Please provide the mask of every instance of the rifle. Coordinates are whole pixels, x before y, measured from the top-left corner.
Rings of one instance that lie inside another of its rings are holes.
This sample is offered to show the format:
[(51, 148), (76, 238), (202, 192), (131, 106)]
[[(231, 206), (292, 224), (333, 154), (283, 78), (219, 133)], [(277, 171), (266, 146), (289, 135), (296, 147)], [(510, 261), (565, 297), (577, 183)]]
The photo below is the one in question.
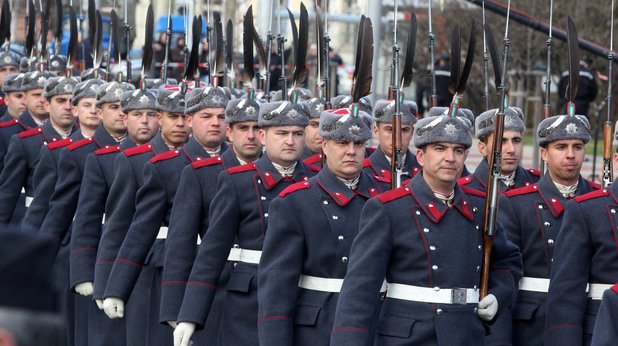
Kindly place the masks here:
[[(553, 0), (550, 0), (550, 13), (549, 32), (548, 37), (546, 41), (547, 49), (547, 60), (545, 88), (545, 103), (543, 107), (543, 117), (546, 118), (551, 116), (551, 101), (550, 97), (551, 81), (551, 67), (552, 45), (552, 33), (553, 11)], [(545, 174), (546, 168), (545, 162), (541, 158), (540, 166), (540, 170), (541, 174)]]
[[(485, 209), (483, 241), (483, 253), (481, 269), (480, 288), (479, 298), (482, 299), (488, 294), (490, 269), (491, 253), (493, 243), (493, 239), (497, 226), (497, 220), (499, 189), (499, 180), (501, 168), (502, 141), (504, 129), (504, 113), (507, 106), (508, 98), (507, 68), (509, 48), (509, 40), (508, 35), (510, 7), (510, 0), (509, 0), (507, 10), (506, 27), (503, 42), (504, 47), (502, 64), (502, 69), (495, 69), (497, 63), (497, 57), (492, 56), (496, 78), (500, 77), (499, 91), (500, 93), (500, 104), (494, 121), (495, 127), (493, 142), (492, 153), (489, 157), (488, 166), (489, 171), (487, 185), (487, 192), (485, 202)], [(487, 25), (486, 23), (486, 31), (490, 32)]]
[(395, 110), (392, 119), (392, 143), (391, 176), (391, 188), (394, 189), (401, 186), (401, 177), (403, 169), (403, 154), (401, 148), (402, 139), (401, 128), (401, 108), (398, 70), (399, 66), (399, 52), (400, 48), (397, 42), (398, 0), (394, 0), (394, 14), (393, 37), (392, 54), (390, 98), (395, 102)]
[(126, 73), (128, 82), (132, 82), (132, 72), (130, 52), (130, 40), (131, 28), (128, 21), (128, 7), (127, 0), (124, 0), (124, 23), (125, 31), (124, 33), (125, 37), (126, 53), (125, 57), (127, 69)]
[[(486, 32), (484, 29), (483, 34), (483, 65), (484, 85), (484, 89), (483, 98), (485, 102), (485, 110), (490, 110), (489, 101), (489, 97), (488, 74), (488, 56), (486, 40)], [(483, 0), (482, 7), (482, 15), (483, 27), (487, 26), (486, 25), (485, 10), (485, 3)]]
[(613, 76), (613, 60), (614, 56), (613, 49), (613, 44), (614, 0), (612, 0), (610, 27), (610, 51), (608, 55), (608, 88), (606, 100), (607, 106), (607, 118), (604, 124), (604, 130), (603, 134), (604, 140), (603, 170), (602, 177), (603, 187), (607, 187), (612, 183), (613, 179), (612, 160), (611, 156), (613, 136), (612, 131), (611, 108)]
[(267, 36), (267, 44), (265, 49), (266, 61), (266, 65), (265, 76), (259, 78), (265, 78), (265, 84), (263, 89), (265, 92), (265, 97), (269, 103), (271, 98), (270, 93), (270, 80), (271, 74), (270, 70), (271, 56), (271, 50), (272, 42), (274, 39), (274, 35), (272, 31), (273, 3), (274, 0), (270, 0), (269, 30)]
[(330, 79), (330, 59), (329, 55), (330, 45), (330, 37), (328, 33), (328, 0), (323, 0), (325, 1), (324, 24), (324, 32), (322, 54), (323, 54), (324, 74), (325, 100), (325, 109), (331, 109), (332, 107), (331, 96), (332, 98)]
[(428, 15), (429, 31), (428, 36), (430, 56), (430, 75), (431, 79), (432, 93), (429, 100), (429, 107), (431, 108), (437, 106), (437, 92), (436, 88), (435, 67), (435, 36), (432, 30), (432, 0), (430, 0), (428, 4)]
[(164, 84), (168, 83), (167, 82), (167, 77), (169, 62), (169, 54), (171, 38), (172, 31), (171, 8), (172, 0), (168, 0), (168, 13), (166, 33), (165, 51), (164, 60), (162, 65), (162, 69), (161, 74)]
[(278, 54), (281, 60), (281, 68), (280, 81), (282, 96), (282, 100), (285, 100), (287, 97), (287, 86), (286, 69), (284, 51), (284, 46), (286, 39), (282, 34), (281, 27), (281, 17), (279, 14), (280, 7), (280, 3), (278, 0), (278, 31), (277, 40)]

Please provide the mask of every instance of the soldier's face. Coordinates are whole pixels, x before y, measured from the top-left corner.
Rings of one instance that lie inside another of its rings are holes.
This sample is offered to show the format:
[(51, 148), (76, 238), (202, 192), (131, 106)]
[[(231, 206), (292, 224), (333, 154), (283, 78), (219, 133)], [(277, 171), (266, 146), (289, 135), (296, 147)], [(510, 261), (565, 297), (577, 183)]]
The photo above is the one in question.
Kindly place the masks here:
[(259, 156), (262, 150), (262, 145), (258, 139), (259, 127), (256, 121), (247, 121), (245, 122), (240, 122), (230, 125), (227, 130), (228, 137), (232, 143), (234, 153), (242, 160), (246, 162), (251, 162), (256, 160)]
[(158, 112), (150, 109), (139, 109), (135, 110), (129, 111), (124, 119), (128, 134), (128, 135), (135, 143), (139, 145), (147, 143), (153, 138), (159, 129), (158, 116)]
[(416, 153), (418, 162), (422, 167), (424, 179), (433, 190), (445, 193), (451, 192), (457, 180), (460, 176), (463, 169), (465, 160), (467, 158), (468, 150), (463, 145), (443, 142), (443, 143), (428, 144), (424, 149), (417, 149)]
[(47, 100), (43, 95), (43, 89), (35, 89), (24, 92), (26, 96), (25, 101), (27, 108), (31, 115), (33, 115), (39, 118), (43, 118), (47, 117), (48, 113), (46, 110)]
[(127, 127), (124, 120), (126, 115), (122, 111), (120, 102), (103, 103), (98, 110), (98, 114), (103, 122), (104, 126), (109, 132), (118, 133), (122, 133), (127, 131)]
[(26, 110), (25, 97), (25, 93), (21, 92), (10, 92), (5, 95), (5, 102), (7, 106), (7, 110), (10, 115), (14, 117), (18, 117), (20, 115)]
[(321, 152), (323, 140), (319, 135), (319, 119), (310, 119), (309, 125), (305, 127), (305, 135), (306, 145), (312, 152), (317, 153)]
[(167, 144), (176, 147), (182, 146), (187, 140), (189, 133), (189, 127), (187, 123), (186, 116), (182, 113), (178, 113), (160, 112), (158, 118), (162, 137)]
[(541, 147), (541, 157), (547, 164), (549, 174), (553, 181), (566, 185), (572, 185), (576, 183), (585, 157), (585, 146), (582, 140), (576, 139), (560, 140), (548, 143), (545, 148)]
[(260, 143), (265, 146), (267, 154), (271, 161), (283, 166), (289, 166), (295, 163), (298, 159), (305, 143), (304, 136), (304, 127), (296, 126), (275, 126), (264, 129), (260, 129), (259, 134)]
[[(503, 135), (502, 146), (501, 175), (507, 175), (513, 173), (520, 164), (523, 152), (523, 142), (522, 133), (515, 131), (504, 131)], [(487, 157), (493, 153), (494, 132), (488, 136), (486, 143), (479, 141), (478, 146), (479, 152), (485, 157)]]
[[(374, 127), (374, 135), (378, 140), (381, 151), (388, 157), (392, 157), (392, 144), (393, 128), (391, 123), (377, 123)], [(402, 141), (400, 147), (401, 150), (407, 150), (410, 144), (413, 134), (413, 126), (409, 125), (402, 124), (401, 128), (402, 130)]]
[(336, 176), (345, 179), (354, 179), (359, 176), (363, 165), (365, 150), (365, 142), (342, 141), (330, 140), (325, 140), (322, 144), (322, 148), (323, 152), (326, 156), (326, 161), (329, 168)]
[(18, 73), (18, 67), (16, 66), (2, 66), (4, 67), (0, 67), (0, 85), (2, 85), (3, 84), (5, 79), (8, 75)]
[(61, 94), (52, 97), (46, 105), (46, 110), (49, 114), (51, 123), (56, 126), (64, 129), (69, 128), (76, 122), (76, 118), (73, 114), (73, 107), (71, 103), (72, 99), (72, 94)]
[(187, 121), (194, 137), (200, 144), (207, 148), (211, 148), (215, 149), (219, 147), (223, 141), (225, 137), (227, 125), (225, 122), (225, 108), (205, 108), (187, 117)]
[(83, 98), (78, 101), (77, 105), (73, 109), (73, 115), (79, 118), (80, 126), (92, 128), (96, 128), (101, 122), (99, 114), (95, 105), (95, 98)]

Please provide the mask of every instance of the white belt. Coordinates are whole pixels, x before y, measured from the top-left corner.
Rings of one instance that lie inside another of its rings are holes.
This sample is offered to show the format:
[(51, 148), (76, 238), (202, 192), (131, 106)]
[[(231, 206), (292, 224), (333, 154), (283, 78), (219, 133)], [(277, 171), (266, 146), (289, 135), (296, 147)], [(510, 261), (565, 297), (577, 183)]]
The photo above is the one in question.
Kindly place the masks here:
[(157, 235), (156, 239), (166, 239), (168, 234), (168, 227), (165, 226), (161, 226)]
[(607, 290), (610, 289), (614, 285), (610, 284), (603, 284), (591, 283), (589, 284), (588, 285), (588, 297), (594, 300), (602, 300), (603, 293)]
[(549, 288), (550, 279), (544, 278), (522, 277), (519, 282), (519, 289), (524, 291), (539, 292), (547, 293)]
[(479, 303), (479, 293), (478, 289), (462, 288), (445, 289), (441, 288), (432, 288), (392, 283), (387, 283), (387, 292), (386, 297), (418, 302), (441, 304), (458, 304), (462, 305), (475, 303)]
[[(340, 293), (342, 285), (344, 280), (335, 278), (325, 278), (306, 275), (301, 275), (299, 281), (298, 286), (301, 288), (323, 292)], [(381, 288), (381, 292), (386, 292), (386, 281), (384, 281)]]
[(31, 207), (30, 206), (33, 201), (33, 197), (29, 196), (26, 196), (25, 199), (25, 207), (27, 208)]
[(236, 247), (230, 249), (229, 255), (227, 260), (229, 261), (236, 262), (240, 261), (241, 255), (241, 249)]
[(238, 261), (240, 262), (252, 264), (259, 264), (262, 252), (263, 251), (254, 250), (250, 250), (238, 248), (239, 252), (240, 252)]

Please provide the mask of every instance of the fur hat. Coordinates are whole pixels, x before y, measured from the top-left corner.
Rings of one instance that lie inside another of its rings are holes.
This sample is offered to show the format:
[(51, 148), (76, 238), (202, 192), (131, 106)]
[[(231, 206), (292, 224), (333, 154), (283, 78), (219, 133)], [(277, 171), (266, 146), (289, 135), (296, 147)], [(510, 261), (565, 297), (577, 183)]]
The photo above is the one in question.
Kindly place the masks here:
[[(475, 133), (477, 138), (482, 139), (486, 138), (491, 134), (495, 132), (495, 119), (498, 109), (491, 109), (480, 114), (475, 121)], [(525, 131), (524, 115), (520, 108), (516, 107), (509, 107), (505, 110), (504, 127), (504, 131), (514, 131), (522, 133)]]
[(372, 138), (371, 125), (372, 121), (370, 115), (365, 112), (346, 108), (323, 111), (320, 117), (319, 135), (326, 140), (335, 140), (359, 142), (365, 142)]
[(104, 80), (96, 79), (91, 79), (84, 81), (77, 84), (74, 89), (72, 103), (75, 107), (81, 99), (86, 98), (96, 98), (99, 89), (101, 85), (105, 84)]
[[(373, 120), (377, 123), (392, 123), (392, 118), (395, 112), (395, 100), (378, 100), (375, 105), (373, 115)], [(417, 121), (416, 114), (418, 109), (416, 103), (412, 101), (404, 100), (402, 103), (400, 108), (401, 112), (401, 123), (408, 125), (414, 125)]]
[(76, 78), (70, 77), (52, 77), (45, 80), (44, 91), (44, 97), (49, 99), (54, 96), (64, 94), (73, 94), (75, 86), (77, 85), (78, 81)]
[(122, 100), (123, 93), (126, 91), (130, 91), (135, 90), (135, 87), (131, 84), (123, 82), (118, 82), (114, 81), (108, 83), (102, 84), (99, 88), (96, 97), (96, 106), (99, 107), (105, 103), (118, 102)]
[(585, 143), (589, 142), (591, 138), (590, 131), (590, 125), (588, 119), (582, 115), (576, 115), (572, 116), (566, 115), (556, 115), (545, 119), (538, 125), (536, 133), (537, 133), (537, 137), (538, 145), (542, 147), (549, 143), (557, 140), (574, 139), (581, 139)]
[(20, 73), (17, 73), (9, 75), (5, 78), (3, 85), (2, 86), (2, 92), (6, 93), (13, 92), (18, 92), (22, 90), (22, 83), (24, 76), (24, 74)]
[(44, 89), (46, 79), (56, 76), (50, 72), (46, 71), (41, 72), (39, 71), (29, 72), (25, 73), (22, 82), (22, 86), (21, 90), (25, 92), (36, 89)]
[(133, 110), (142, 109), (148, 109), (157, 110), (157, 99), (153, 91), (148, 89), (144, 90), (140, 89), (129, 91), (125, 91), (122, 96), (121, 104), (122, 110), (125, 114)]
[(276, 102), (266, 103), (261, 105), (259, 113), (258, 122), (259, 126), (263, 128), (274, 126), (295, 126), (306, 127), (309, 123), (309, 119), (303, 110), (300, 104), (287, 101), (274, 101)]
[(197, 88), (187, 93), (186, 98), (185, 114), (189, 115), (206, 108), (225, 108), (230, 99), (228, 95), (223, 88), (219, 87), (208, 86), (201, 88)]
[[(442, 107), (433, 107), (430, 111), (430, 115), (418, 121), (414, 129), (413, 142), (415, 147), (420, 148), (428, 144), (444, 142), (460, 144), (468, 148), (472, 145), (471, 133), (472, 123), (468, 114), (460, 109), (458, 109), (454, 118), (448, 114), (450, 108)], [(437, 108), (444, 108), (439, 113)], [(436, 115), (431, 115), (433, 110)]]
[(252, 89), (242, 98), (237, 98), (232, 100), (228, 102), (225, 112), (225, 119), (226, 123), (231, 124), (247, 121), (258, 121), (258, 116), (260, 108), (260, 103), (256, 101), (254, 96), (254, 92)]

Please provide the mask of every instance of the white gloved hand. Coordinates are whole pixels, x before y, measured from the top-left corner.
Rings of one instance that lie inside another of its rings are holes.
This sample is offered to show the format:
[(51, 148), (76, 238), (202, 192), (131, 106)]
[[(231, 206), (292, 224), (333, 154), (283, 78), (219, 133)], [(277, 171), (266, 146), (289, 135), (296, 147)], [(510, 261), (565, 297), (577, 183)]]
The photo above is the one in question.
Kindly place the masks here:
[(96, 304), (100, 310), (104, 310), (103, 301), (102, 299), (95, 299), (95, 302)]
[(84, 282), (77, 284), (75, 287), (75, 291), (79, 294), (83, 296), (89, 296), (93, 294), (93, 282)]
[(478, 305), (477, 313), (480, 319), (484, 321), (491, 321), (495, 316), (498, 310), (498, 302), (496, 298), (493, 294), (489, 294), (481, 300)]
[(114, 297), (110, 297), (104, 299), (103, 306), (104, 310), (107, 316), (112, 319), (117, 318), (122, 318), (124, 314), (124, 302), (122, 299)]
[(189, 322), (182, 322), (178, 324), (173, 333), (174, 342), (174, 346), (188, 346), (191, 344), (190, 339), (196, 328), (196, 324)]
[(175, 321), (167, 321), (167, 324), (170, 326), (175, 329), (177, 326), (177, 322)]

